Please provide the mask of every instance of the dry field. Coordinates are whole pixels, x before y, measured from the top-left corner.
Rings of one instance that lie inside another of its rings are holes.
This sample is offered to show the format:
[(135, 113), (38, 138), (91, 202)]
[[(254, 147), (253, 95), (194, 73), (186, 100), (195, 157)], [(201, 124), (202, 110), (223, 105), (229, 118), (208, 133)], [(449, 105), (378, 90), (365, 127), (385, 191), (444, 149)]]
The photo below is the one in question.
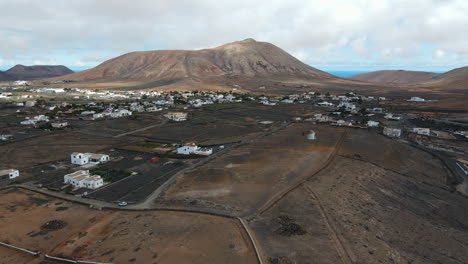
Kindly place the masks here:
[[(187, 206), (213, 207), (240, 215), (253, 212), (267, 202), (274, 195), (280, 192), (291, 184), (306, 178), (318, 170), (326, 161), (333, 150), (343, 130), (336, 128), (306, 124), (294, 124), (269, 136), (257, 140), (252, 143), (241, 146), (214, 160), (179, 177), (176, 183), (170, 187), (164, 195), (164, 199), (171, 201), (188, 201)], [(311, 129), (315, 129), (318, 140), (312, 141), (307, 140), (303, 133)]]
[(335, 226), (352, 261), (360, 263), (468, 263), (468, 222), (468, 199), (450, 189), (446, 184), (447, 172), (439, 160), (426, 153), (385, 137), (360, 131), (354, 131), (354, 133), (349, 133), (335, 162), (326, 170), (312, 178), (306, 185), (319, 199)]
[(109, 147), (120, 142), (118, 140), (104, 137), (82, 135), (72, 132), (59, 132), (42, 136), (2, 145), (0, 148), (0, 167), (13, 168), (21, 169), (44, 163), (62, 159), (69, 159), (71, 153), (76, 151), (79, 152), (95, 152)]
[[(86, 207), (61, 200), (55, 199), (31, 192), (17, 189), (7, 189), (0, 192), (2, 199), (0, 203), (0, 241), (7, 241), (11, 244), (32, 250), (36, 250), (55, 256), (61, 255), (84, 260), (118, 263), (253, 263), (257, 261), (246, 233), (236, 220), (200, 214), (158, 211), (132, 212), (91, 210)], [(0, 263), (4, 264), (17, 263), (40, 263), (42, 258), (34, 258), (14, 250), (0, 247)], [(41, 226), (51, 220), (60, 220), (65, 222), (66, 226), (61, 229), (41, 234), (35, 234), (41, 230)]]

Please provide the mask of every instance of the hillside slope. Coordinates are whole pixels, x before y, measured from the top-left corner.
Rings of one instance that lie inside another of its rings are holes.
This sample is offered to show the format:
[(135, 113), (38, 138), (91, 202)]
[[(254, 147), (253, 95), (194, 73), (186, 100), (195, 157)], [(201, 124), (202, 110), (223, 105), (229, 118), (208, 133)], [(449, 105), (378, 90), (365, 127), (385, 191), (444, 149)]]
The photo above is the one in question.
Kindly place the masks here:
[(416, 71), (392, 70), (380, 70), (382, 71), (377, 71), (355, 75), (347, 78), (353, 80), (371, 82), (382, 83), (405, 84), (409, 84), (418, 83), (430, 80), (438, 75), (437, 73)]
[(4, 72), (0, 71), (0, 81), (11, 81), (15, 80), (15, 78)]

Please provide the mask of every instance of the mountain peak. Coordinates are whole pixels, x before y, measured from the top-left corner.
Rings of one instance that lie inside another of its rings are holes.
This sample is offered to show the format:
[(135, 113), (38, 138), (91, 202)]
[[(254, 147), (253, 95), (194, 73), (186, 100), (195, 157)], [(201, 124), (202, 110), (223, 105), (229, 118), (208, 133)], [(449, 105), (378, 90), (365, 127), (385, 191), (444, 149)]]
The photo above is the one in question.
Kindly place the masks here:
[(247, 43), (251, 43), (258, 42), (254, 39), (252, 38), (249, 38), (245, 39), (239, 42)]

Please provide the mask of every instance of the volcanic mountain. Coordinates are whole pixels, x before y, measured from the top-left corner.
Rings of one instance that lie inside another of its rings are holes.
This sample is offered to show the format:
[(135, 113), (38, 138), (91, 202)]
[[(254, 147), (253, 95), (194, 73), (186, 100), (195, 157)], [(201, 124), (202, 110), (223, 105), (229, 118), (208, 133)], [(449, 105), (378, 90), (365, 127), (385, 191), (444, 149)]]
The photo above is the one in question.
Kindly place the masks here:
[(68, 74), (73, 73), (73, 71), (66, 67), (62, 65), (37, 65), (31, 66), (17, 65), (4, 72), (13, 77), (13, 78), (17, 80), (31, 80), (48, 78), (60, 76)]
[(252, 39), (230, 43), (214, 48), (198, 50), (163, 50), (132, 52), (106, 61), (94, 68), (62, 77), (68, 80), (91, 82), (132, 82), (169, 84), (186, 80), (197, 81), (209, 80), (211, 82), (223, 82), (228, 78), (258, 78), (262, 79), (274, 77), (310, 79), (333, 79), (338, 78), (303, 63), (283, 50), (272, 44), (264, 42), (259, 42)]
[(382, 71), (377, 71), (360, 74), (349, 77), (348, 79), (360, 81), (372, 82), (381, 83), (388, 83), (401, 85), (417, 83), (424, 82), (430, 80), (438, 75), (437, 73), (417, 71), (392, 70), (380, 70)]
[(4, 72), (0, 71), (0, 81), (12, 81), (16, 79), (12, 76), (11, 76)]

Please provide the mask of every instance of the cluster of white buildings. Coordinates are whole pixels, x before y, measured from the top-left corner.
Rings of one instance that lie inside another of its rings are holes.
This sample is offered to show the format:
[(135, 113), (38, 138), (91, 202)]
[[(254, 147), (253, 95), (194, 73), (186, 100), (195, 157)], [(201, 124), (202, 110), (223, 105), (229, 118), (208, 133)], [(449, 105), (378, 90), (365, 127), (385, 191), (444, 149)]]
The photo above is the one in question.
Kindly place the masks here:
[(44, 122), (49, 122), (49, 118), (47, 116), (43, 115), (36, 115), (38, 116), (30, 117), (26, 117), (26, 120), (20, 122), (21, 125), (36, 125), (37, 123)]
[[(64, 183), (70, 184), (76, 188), (86, 188), (95, 189), (100, 187), (104, 185), (103, 179), (98, 175), (94, 175), (90, 174), (89, 170), (80, 170), (64, 175)], [(89, 164), (99, 164), (104, 163), (110, 160), (109, 155), (103, 154), (73, 152), (70, 156), (71, 162), (73, 164), (81, 166)]]
[(123, 117), (130, 116), (133, 114), (132, 111), (130, 111), (126, 109), (114, 109), (110, 108), (105, 111), (100, 113), (96, 113), (93, 111), (84, 111), (87, 112), (91, 112), (88, 114), (92, 114), (92, 119), (94, 120), (106, 117), (115, 118), (119, 118)]
[(198, 146), (194, 143), (188, 143), (183, 146), (179, 147), (177, 150), (177, 154), (188, 155), (194, 154), (199, 155), (203, 155), (207, 156), (212, 154), (212, 148), (200, 147)]
[(71, 163), (80, 166), (88, 164), (97, 164), (104, 163), (110, 160), (110, 159), (109, 155), (103, 154), (87, 153), (73, 152), (71, 155)]

